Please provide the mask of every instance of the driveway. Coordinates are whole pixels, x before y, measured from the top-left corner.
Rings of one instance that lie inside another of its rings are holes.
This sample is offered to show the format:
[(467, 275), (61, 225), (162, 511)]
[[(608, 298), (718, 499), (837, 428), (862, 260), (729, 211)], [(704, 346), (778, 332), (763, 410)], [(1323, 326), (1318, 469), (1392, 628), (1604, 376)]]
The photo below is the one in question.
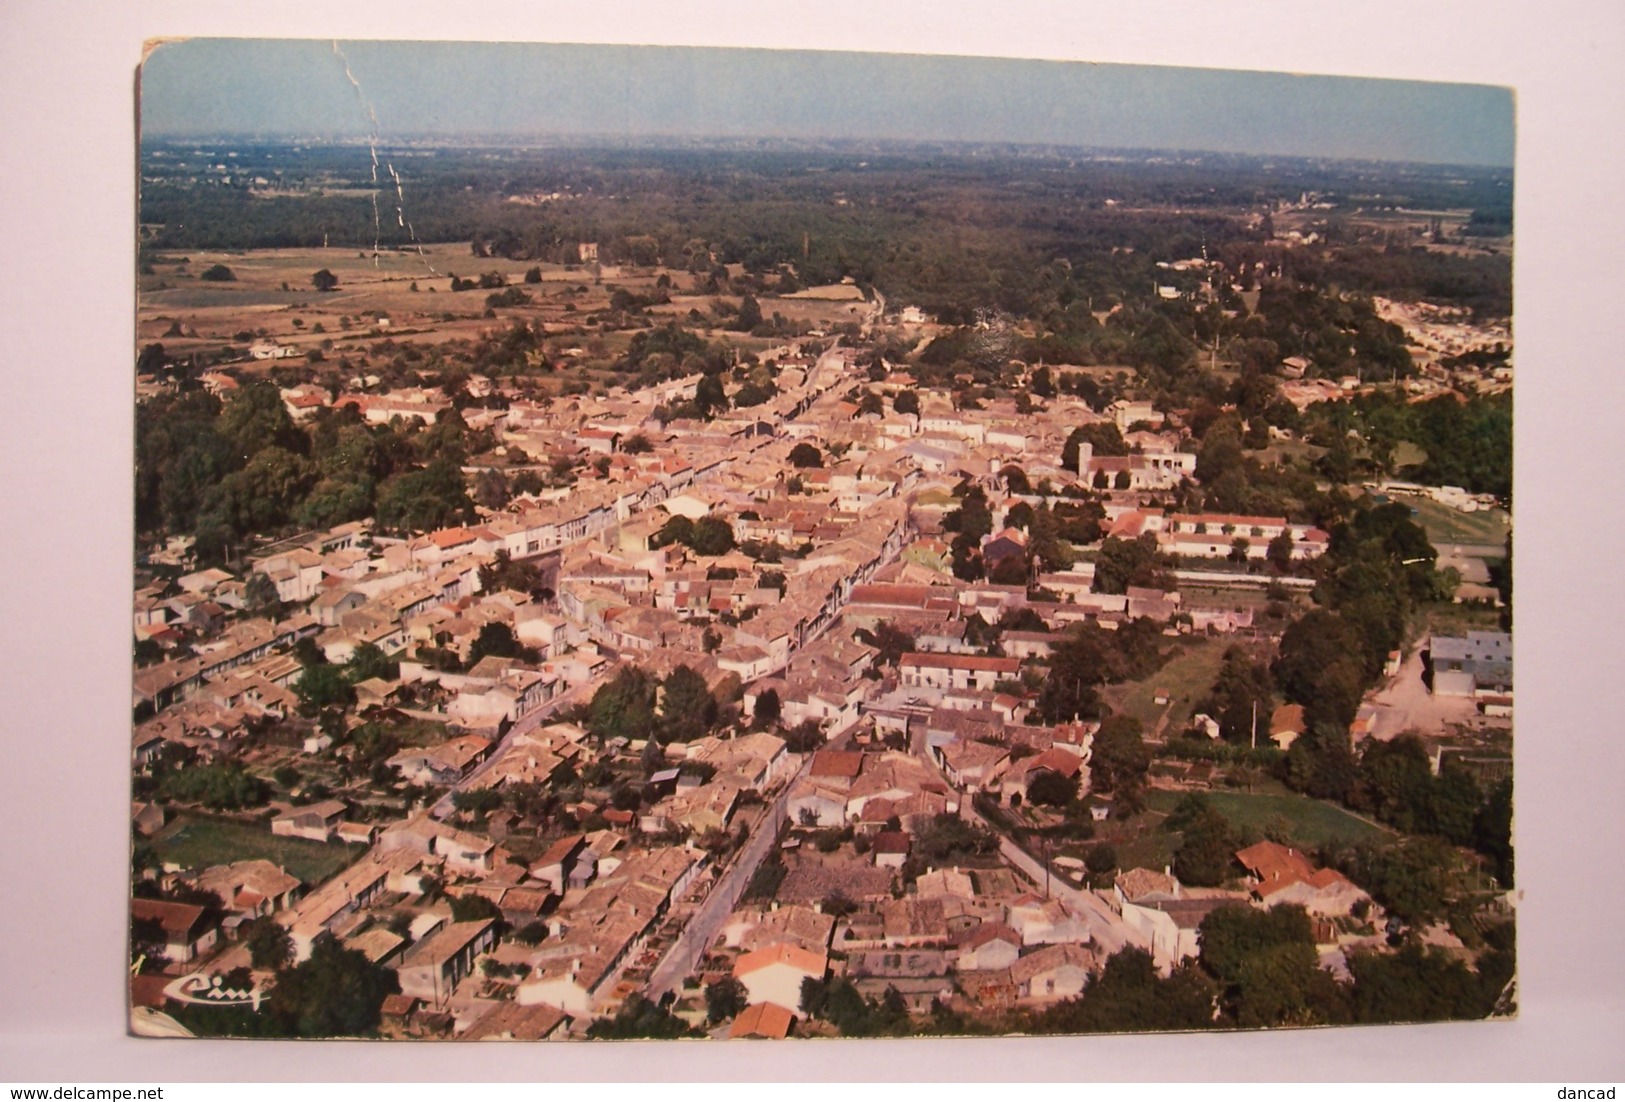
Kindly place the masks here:
[(1415, 730), (1424, 735), (1442, 734), (1448, 725), (1468, 723), (1478, 718), (1477, 707), (1470, 698), (1432, 695), (1423, 679), (1422, 645), (1418, 644), (1403, 662), (1398, 674), (1366, 699), (1378, 709), (1371, 737), (1387, 742), (1407, 730)]

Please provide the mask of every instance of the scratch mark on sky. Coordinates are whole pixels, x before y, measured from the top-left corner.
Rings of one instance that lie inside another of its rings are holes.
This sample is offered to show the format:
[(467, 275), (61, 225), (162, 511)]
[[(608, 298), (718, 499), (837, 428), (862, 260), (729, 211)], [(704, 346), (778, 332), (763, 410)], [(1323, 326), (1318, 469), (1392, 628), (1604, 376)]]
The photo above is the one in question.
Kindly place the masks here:
[[(375, 237), (372, 257), (376, 268), (380, 265), (381, 242), (381, 224), (379, 208), (379, 172), (380, 160), (378, 152), (381, 130), (376, 112), (351, 68), (338, 40), (332, 40), (332, 52), (340, 62), (347, 79), (355, 91), (358, 102), (369, 120), (368, 144), (371, 158), (372, 204)], [(404, 213), (405, 203), (402, 180), (392, 163), (386, 160), (383, 164), (393, 181), (396, 193), (396, 209), (398, 225), (407, 230), (411, 242), (428, 270), (438, 275)]]

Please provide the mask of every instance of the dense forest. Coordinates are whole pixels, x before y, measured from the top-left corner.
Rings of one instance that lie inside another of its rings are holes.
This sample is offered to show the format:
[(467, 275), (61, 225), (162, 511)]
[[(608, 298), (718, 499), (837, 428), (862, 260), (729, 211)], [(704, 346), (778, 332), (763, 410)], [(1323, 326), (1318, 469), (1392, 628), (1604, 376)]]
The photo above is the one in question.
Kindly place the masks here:
[[(1011, 393), (1022, 403), (1071, 391), (1098, 408), (1126, 394), (1181, 412), (1199, 450), (1198, 483), (1181, 492), (1180, 508), (1275, 514), (1329, 526), (1344, 509), (1315, 484), (1394, 474), (1509, 496), (1511, 397), (1409, 403), (1391, 394), (1297, 410), (1281, 397), (1276, 369), (1285, 357), (1303, 357), (1319, 377), (1405, 378), (1414, 371), (1404, 332), (1378, 316), (1369, 295), (1419, 296), (1496, 316), (1510, 309), (1510, 264), (1506, 255), (1395, 244), (1352, 213), (1447, 208), (1499, 218), (1511, 186), (1508, 172), (1208, 156), (1185, 159), (945, 146), (781, 149), (384, 149), (379, 157), (405, 181), (398, 213), (393, 192), (375, 193), (365, 146), (148, 143), (143, 150), (143, 252), (150, 258), (173, 250), (335, 245), (400, 249), (417, 240), (467, 242), (473, 258), (574, 264), (590, 241), (602, 262), (665, 270), (652, 297), (618, 289), (595, 328), (633, 330), (624, 352), (602, 352), (602, 363), (633, 387), (698, 370), (707, 380), (695, 402), (662, 415), (702, 417), (771, 395), (771, 373), (675, 321), (655, 326), (643, 310), (689, 274), (712, 295), (740, 295), (736, 314), (686, 324), (777, 336), (756, 298), (847, 278), (894, 305), (915, 304), (948, 326), (923, 345), (883, 344), (874, 355), (908, 363), (923, 385), (951, 390), (961, 408)], [(272, 388), (249, 388), (224, 406), (206, 394), (185, 391), (142, 406), (138, 420), (138, 520), (141, 531), (194, 531), (211, 559), (251, 534), (370, 517), (400, 530), (457, 522), (472, 506), (449, 470), (489, 442), (469, 438), (458, 417), (417, 432), (364, 426), (355, 414), (326, 413), (307, 428), (288, 423)], [(366, 363), (390, 386), (430, 384), (465, 405), (457, 380), (473, 370), (503, 377), (554, 370), (542, 330), (517, 319), (505, 330), (435, 348), (379, 340)], [(1288, 466), (1265, 459), (1272, 428), (1300, 432), (1320, 452)], [(495, 275), (451, 283), (505, 307), (529, 301), (526, 290)], [(1271, 223), (1291, 217), (1322, 240), (1281, 239)], [(1132, 368), (1133, 383), (1068, 369), (1066, 365)], [(526, 484), (568, 482), (571, 471), (529, 472)], [(1406, 441), (1426, 454), (1401, 472), (1397, 462)], [(313, 377), (332, 391), (341, 374), (316, 370)], [(1043, 364), (1024, 383), (1012, 363)], [(491, 481), (489, 501), (513, 491)], [(163, 367), (161, 345), (142, 352)]]
[[(404, 183), (399, 213), (392, 188), (376, 189), (368, 148), (342, 145), (188, 144), (149, 142), (143, 147), (141, 213), (147, 249), (307, 247), (407, 248), (415, 242), (470, 241), (475, 255), (573, 263), (581, 242), (597, 243), (601, 261), (704, 270), (721, 263), (760, 273), (789, 267), (800, 284), (813, 285), (849, 278), (953, 322), (993, 309), (1023, 318), (1070, 310), (1103, 311), (1170, 281), (1155, 262), (1215, 257), (1244, 285), (1279, 276), (1297, 285), (1336, 286), (1366, 294), (1429, 298), (1496, 315), (1510, 312), (1510, 263), (1505, 255), (1430, 252), (1395, 240), (1354, 216), (1439, 207), (1470, 212), (1475, 234), (1509, 223), (1509, 172), (1215, 156), (1185, 158), (929, 146), (786, 150), (575, 148), (553, 149), (395, 148), (379, 154)], [(1269, 215), (1314, 196), (1320, 248), (1287, 250), (1273, 237)]]

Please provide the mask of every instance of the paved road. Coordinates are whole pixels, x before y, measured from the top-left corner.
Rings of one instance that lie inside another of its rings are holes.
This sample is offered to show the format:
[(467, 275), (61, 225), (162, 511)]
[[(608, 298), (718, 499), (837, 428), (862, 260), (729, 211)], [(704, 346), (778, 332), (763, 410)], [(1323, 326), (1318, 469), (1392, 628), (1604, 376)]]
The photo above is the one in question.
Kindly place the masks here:
[[(566, 705), (581, 699), (589, 699), (592, 692), (615, 672), (613, 668), (602, 678), (573, 688), (517, 722), (504, 737), (486, 762), (446, 793), (434, 807), (432, 813), (435, 818), (443, 819), (453, 812), (452, 799), (455, 792), (472, 788), (484, 773), (488, 772), (511, 747), (516, 737), (536, 728), (547, 718)], [(841, 343), (838, 337), (817, 359), (819, 372), (827, 371), (833, 376), (827, 385), (812, 398), (813, 406), (825, 399), (829, 391), (844, 376), (844, 362), (840, 354)], [(549, 550), (562, 552), (573, 544), (593, 537), (583, 537)], [(821, 377), (809, 380), (809, 384), (823, 381)], [(600, 649), (613, 653), (610, 649), (599, 643)]]
[[(776, 841), (785, 818), (789, 794), (810, 768), (813, 756), (808, 754), (797, 773), (784, 786), (729, 869), (724, 872), (666, 955), (652, 972), (646, 990), (647, 997), (657, 1000), (667, 992), (677, 990), (684, 978), (691, 974), (700, 958), (716, 938), (760, 864)], [(859, 722), (855, 722), (828, 737), (826, 746), (840, 746)], [(795, 653), (805, 649), (840, 619), (838, 613), (809, 638)], [(763, 677), (775, 677), (786, 667), (787, 663), (776, 666)], [(881, 566), (887, 565), (895, 556), (890, 556)]]
[[(1108, 956), (1130, 944), (1149, 951), (1150, 946), (1093, 892), (1073, 887), (1057, 876), (1049, 875), (1048, 881), (1050, 896), (1058, 899), (1087, 920), (1091, 934), (1097, 946)], [(977, 812), (967, 794), (962, 794), (961, 813), (963, 817), (1000, 834), (1002, 856), (1040, 886), (1047, 882), (1043, 863), (1034, 858)]]
[(575, 686), (553, 698), (515, 723), (484, 762), (445, 793), (434, 806), (431, 813), (435, 819), (443, 819), (452, 814), (454, 793), (476, 787), (482, 777), (495, 767), (500, 760), (511, 748), (518, 737), (536, 729), (561, 709), (580, 701), (588, 699), (605, 680), (601, 678)]
[[(797, 772), (783, 787), (732, 864), (719, 878), (666, 955), (652, 972), (645, 990), (647, 997), (657, 1000), (667, 992), (676, 990), (687, 976), (692, 974), (699, 960), (716, 940), (727, 918), (733, 911), (759, 866), (771, 850), (787, 817), (788, 796), (810, 769), (813, 755), (808, 754)], [(855, 722), (830, 736), (825, 745), (832, 748), (845, 747), (848, 736), (859, 724)]]
[(1449, 556), (1472, 558), (1505, 559), (1506, 547), (1501, 544), (1447, 543), (1435, 543), (1435, 549), (1440, 559)]
[[(1150, 946), (1093, 892), (1075, 888), (1053, 873), (1047, 879), (1050, 894), (1086, 919), (1097, 944), (1108, 956), (1129, 944), (1149, 950)], [(1037, 885), (1046, 885), (1045, 864), (1029, 854), (976, 810), (969, 792), (960, 791), (960, 816), (999, 835), (1001, 855)], [(923, 736), (912, 740), (912, 752), (921, 758), (951, 790), (955, 788), (931, 757)]]
[(657, 1002), (667, 991), (675, 991), (694, 970), (699, 960), (713, 943), (763, 860), (776, 842), (780, 828), (785, 821), (789, 793), (810, 767), (812, 755), (808, 755), (800, 769), (777, 796), (732, 864), (719, 878), (666, 954), (652, 972), (646, 987), (646, 995)]
[[(810, 767), (812, 756), (808, 755), (797, 774), (784, 786), (746, 844), (707, 895), (674, 944), (654, 970), (645, 991), (656, 1000), (666, 992), (677, 988), (715, 939), (763, 859), (775, 843), (785, 817), (789, 793)], [(454, 792), (473, 787), (510, 749), (515, 738), (539, 726), (547, 717), (574, 700), (585, 699), (602, 683), (602, 678), (573, 688), (517, 722), (488, 759), (437, 802), (433, 814), (440, 819), (452, 813)], [(831, 372), (837, 384), (845, 373), (837, 341), (818, 358), (818, 370)], [(797, 652), (806, 648), (840, 619), (838, 613), (804, 642)], [(831, 744), (849, 734), (850, 726), (828, 739)], [(777, 676), (788, 663), (783, 663), (762, 676)], [(828, 396), (826, 391), (813, 400), (815, 405)], [(884, 566), (896, 558), (894, 554), (878, 565)]]

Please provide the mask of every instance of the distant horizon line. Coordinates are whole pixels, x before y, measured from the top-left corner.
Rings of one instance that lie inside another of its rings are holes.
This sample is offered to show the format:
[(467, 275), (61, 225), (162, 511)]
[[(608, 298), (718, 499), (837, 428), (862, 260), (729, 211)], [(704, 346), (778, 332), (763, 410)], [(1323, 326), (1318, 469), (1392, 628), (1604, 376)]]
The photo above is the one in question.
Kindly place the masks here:
[(341, 146), (438, 145), (474, 148), (542, 149), (562, 145), (584, 148), (672, 150), (751, 143), (771, 143), (788, 147), (842, 147), (854, 149), (924, 149), (948, 147), (1043, 151), (1056, 158), (1073, 156), (1133, 158), (1143, 160), (1156, 157), (1209, 158), (1453, 169), (1515, 175), (1516, 163), (1432, 161), (1384, 157), (1145, 146), (1080, 145), (1015, 139), (794, 136), (776, 134), (686, 135), (652, 133), (628, 135), (604, 131), (490, 132), (414, 131), (387, 135), (246, 130), (160, 130), (140, 132), (138, 138), (169, 142), (230, 141), (288, 144), (316, 144)]

